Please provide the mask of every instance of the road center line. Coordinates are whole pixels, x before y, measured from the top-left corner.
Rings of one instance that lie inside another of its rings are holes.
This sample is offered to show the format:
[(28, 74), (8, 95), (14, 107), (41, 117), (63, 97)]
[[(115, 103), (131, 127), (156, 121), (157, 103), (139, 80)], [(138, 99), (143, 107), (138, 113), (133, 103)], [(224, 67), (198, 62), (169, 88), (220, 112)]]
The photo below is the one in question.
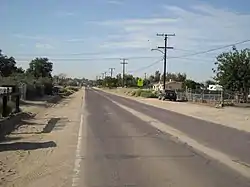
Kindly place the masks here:
[(233, 160), (237, 160), (219, 151), (205, 146), (201, 144), (194, 139), (193, 139), (182, 132), (174, 128), (173, 128), (166, 124), (161, 122), (158, 120), (154, 118), (152, 118), (144, 114), (133, 109), (123, 105), (113, 100), (109, 97), (99, 92), (94, 90), (96, 93), (106, 98), (115, 104), (142, 120), (148, 123), (152, 126), (166, 133), (178, 138), (179, 141), (185, 143), (193, 148), (198, 151), (209, 156), (210, 157), (224, 164), (242, 175), (248, 178), (250, 178), (250, 168), (246, 166), (236, 162)]

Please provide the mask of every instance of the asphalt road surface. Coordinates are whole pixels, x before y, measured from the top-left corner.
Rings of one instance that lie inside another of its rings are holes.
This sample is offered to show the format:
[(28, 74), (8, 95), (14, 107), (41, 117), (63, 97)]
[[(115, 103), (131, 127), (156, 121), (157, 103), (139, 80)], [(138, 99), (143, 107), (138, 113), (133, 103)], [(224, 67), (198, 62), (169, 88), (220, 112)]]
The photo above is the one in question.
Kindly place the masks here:
[[(188, 146), (179, 142), (171, 136), (158, 130), (132, 114), (118, 106), (105, 97), (103, 92), (86, 89), (85, 100), (86, 101), (84, 110), (85, 116), (81, 148), (81, 160), (78, 186), (89, 187), (123, 187), (127, 186), (132, 187), (194, 187), (250, 187), (250, 180), (241, 176), (241, 175), (216, 161), (197, 153), (197, 152)], [(131, 104), (134, 109), (145, 113), (149, 112), (152, 115), (159, 112), (158, 116), (153, 116), (163, 120), (161, 116), (171, 115), (166, 111), (155, 111), (155, 108), (146, 108), (141, 104), (132, 105), (133, 101), (128, 100), (114, 96), (109, 96), (113, 99), (127, 105)], [(191, 122), (195, 123), (193, 117)], [(171, 121), (173, 117), (169, 117)]]
[(113, 100), (118, 102), (133, 109), (141, 112), (173, 127), (187, 134), (200, 142), (205, 145), (221, 151), (233, 157), (237, 161), (244, 163), (250, 166), (250, 133), (242, 131), (221, 125), (198, 119), (162, 109), (152, 106), (140, 103), (133, 100), (106, 93), (104, 92), (100, 92), (104, 95), (109, 97)]

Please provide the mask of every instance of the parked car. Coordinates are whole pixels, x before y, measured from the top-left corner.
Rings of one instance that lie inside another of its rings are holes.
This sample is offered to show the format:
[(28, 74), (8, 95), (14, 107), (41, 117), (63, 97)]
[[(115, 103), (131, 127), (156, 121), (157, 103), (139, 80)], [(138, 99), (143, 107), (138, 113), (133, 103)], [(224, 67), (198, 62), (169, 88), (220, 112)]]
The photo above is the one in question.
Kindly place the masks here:
[(164, 90), (166, 91), (161, 91), (159, 94), (158, 99), (161, 100), (166, 100), (167, 99), (171, 101), (176, 101), (177, 99), (177, 95), (175, 91), (173, 90)]

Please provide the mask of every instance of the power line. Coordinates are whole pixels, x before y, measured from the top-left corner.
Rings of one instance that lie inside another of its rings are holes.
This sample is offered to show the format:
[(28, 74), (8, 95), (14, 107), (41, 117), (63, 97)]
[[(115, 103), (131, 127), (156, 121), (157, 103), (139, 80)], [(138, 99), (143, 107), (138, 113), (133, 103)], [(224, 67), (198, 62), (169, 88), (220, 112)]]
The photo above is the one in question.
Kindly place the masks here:
[[(201, 54), (210, 52), (218, 50), (229, 47), (244, 43), (250, 42), (250, 38), (249, 40), (246, 40), (239, 42), (231, 44), (230, 44), (216, 48), (211, 49), (204, 51), (197, 52), (192, 54), (183, 55), (183, 56), (170, 57), (167, 59), (178, 59), (193, 60), (198, 60), (200, 59), (195, 59), (187, 58), (185, 57), (193, 56)], [(162, 59), (161, 59), (147, 66), (137, 69), (134, 71), (129, 71), (132, 72), (138, 72), (149, 68), (159, 63)], [(202, 60), (201, 58), (200, 60)]]
[[(49, 58), (50, 61), (84, 61), (101, 60), (118, 60), (122, 58), (119, 57), (106, 57), (101, 58)], [(158, 56), (133, 56), (129, 57), (129, 59), (154, 59), (160, 57)], [(16, 58), (16, 61), (29, 61), (33, 59), (34, 58)]]
[(88, 55), (101, 55), (106, 53), (94, 52), (87, 52), (85, 53), (67, 53), (69, 54), (63, 53), (57, 53), (45, 54), (47, 55), (43, 54), (36, 54), (32, 53), (34, 54), (28, 53), (16, 53), (12, 56), (73, 56)]
[(160, 59), (149, 65), (135, 70), (133, 71), (128, 71), (131, 73), (135, 73), (149, 68), (155, 65), (160, 63), (163, 59), (162, 57), (161, 59)]
[(250, 42), (250, 39), (242, 41), (236, 43), (230, 44), (223, 46), (215, 48), (214, 48), (207, 50), (194, 53), (180, 56), (172, 57), (167, 58), (169, 59), (181, 58), (186, 57), (193, 56), (207, 53), (215, 51), (229, 47), (236, 46), (236, 45), (245, 43)]

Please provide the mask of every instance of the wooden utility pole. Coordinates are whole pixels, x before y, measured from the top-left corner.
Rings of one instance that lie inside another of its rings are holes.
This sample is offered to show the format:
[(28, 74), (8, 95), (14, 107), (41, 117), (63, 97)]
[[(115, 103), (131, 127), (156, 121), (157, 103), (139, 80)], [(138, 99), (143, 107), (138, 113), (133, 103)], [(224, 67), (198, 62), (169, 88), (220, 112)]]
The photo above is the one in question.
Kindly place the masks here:
[(110, 72), (110, 75), (112, 79), (113, 71), (116, 69), (114, 68), (109, 68)]
[(122, 62), (121, 62), (123, 69), (123, 84), (122, 82), (124, 88), (125, 85), (125, 65), (129, 64), (125, 61), (127, 60), (129, 60), (124, 58), (120, 60), (122, 60)]
[(169, 47), (168, 44), (168, 37), (173, 36), (175, 36), (175, 34), (157, 34), (157, 36), (163, 36), (165, 41), (165, 46), (163, 47), (158, 47), (158, 49), (164, 49), (164, 66), (163, 81), (163, 88), (165, 91), (166, 83), (166, 79), (167, 63), (167, 49), (173, 49), (173, 47)]

